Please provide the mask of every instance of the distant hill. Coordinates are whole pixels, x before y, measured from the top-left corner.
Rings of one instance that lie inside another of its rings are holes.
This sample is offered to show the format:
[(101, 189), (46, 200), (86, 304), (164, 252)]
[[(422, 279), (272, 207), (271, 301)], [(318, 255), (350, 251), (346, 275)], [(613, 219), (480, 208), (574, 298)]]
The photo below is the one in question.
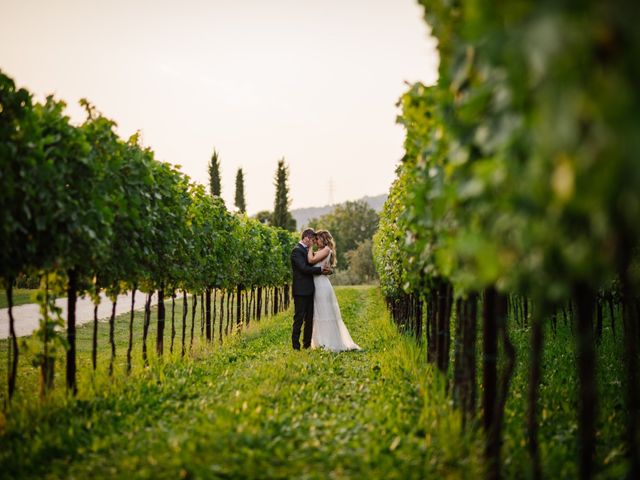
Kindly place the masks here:
[[(309, 220), (331, 212), (340, 204), (336, 204), (332, 205), (328, 205), (320, 207), (312, 207), (295, 209), (290, 212), (296, 221), (297, 229), (300, 230), (308, 226), (308, 222)], [(365, 196), (355, 201), (366, 201), (376, 212), (380, 212), (387, 197), (387, 193), (375, 196)]]

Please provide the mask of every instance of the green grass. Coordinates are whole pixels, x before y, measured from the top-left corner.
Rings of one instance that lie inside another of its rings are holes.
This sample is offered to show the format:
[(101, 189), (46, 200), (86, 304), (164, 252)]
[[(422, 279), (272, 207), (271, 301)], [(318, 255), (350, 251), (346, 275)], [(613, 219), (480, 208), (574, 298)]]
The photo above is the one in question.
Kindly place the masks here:
[[(35, 303), (34, 297), (37, 290), (25, 289), (13, 289), (12, 296), (13, 294), (13, 305), (15, 306), (32, 303)], [(3, 290), (0, 294), (0, 309), (4, 308), (8, 308), (8, 303), (6, 294)]]
[[(575, 339), (568, 326), (559, 325), (557, 333), (553, 334), (550, 328), (546, 329), (543, 357), (539, 407), (539, 438), (543, 471), (550, 478), (578, 478), (579, 474), (577, 459), (579, 454), (577, 440), (578, 384), (575, 353)], [(624, 367), (622, 339), (619, 331), (615, 341), (607, 324), (601, 343), (596, 347), (597, 360), (596, 364), (598, 411), (596, 422), (597, 447), (594, 462), (596, 478), (623, 479), (626, 466), (624, 459), (625, 405)], [(528, 396), (530, 336), (528, 330), (511, 327), (511, 338), (517, 349), (517, 367), (513, 378), (505, 411), (505, 439), (503, 449), (503, 459), (509, 478), (521, 477), (523, 472), (529, 473), (529, 465), (525, 424)]]
[[(459, 441), (459, 421), (438, 383), (429, 381), (431, 374), (414, 342), (398, 334), (388, 319), (377, 288), (341, 288), (337, 290), (345, 322), (364, 351), (335, 354), (322, 351), (293, 352), (290, 347), (291, 311), (268, 319), (221, 346), (197, 346), (190, 359), (153, 360), (151, 368), (141, 369), (139, 360), (132, 378), (126, 382), (119, 369), (113, 383), (106, 378), (106, 356), (102, 358), (97, 376), (89, 375), (85, 345), (82, 349), (80, 393), (78, 400), (66, 400), (60, 387), (45, 405), (39, 405), (35, 393), (36, 378), (20, 374), (21, 389), (15, 407), (7, 416), (4, 434), (0, 438), (0, 471), (19, 477), (76, 478), (106, 478), (423, 478), (427, 476), (475, 479), (478, 465), (471, 440)], [(80, 328), (81, 344), (86, 343), (91, 328)], [(123, 338), (125, 319), (118, 319), (118, 337)]]
[[(291, 310), (270, 318), (219, 344), (208, 345), (196, 341), (192, 353), (182, 360), (176, 354), (155, 358), (155, 308), (149, 339), (152, 366), (144, 368), (140, 357), (142, 313), (135, 314), (134, 369), (129, 378), (123, 373), (128, 317), (120, 316), (116, 324), (117, 359), (115, 378), (108, 378), (107, 323), (100, 323), (100, 356), (97, 374), (92, 374), (90, 365), (91, 325), (78, 330), (79, 366), (79, 396), (72, 400), (64, 395), (63, 361), (57, 362), (57, 386), (44, 403), (38, 401), (38, 377), (27, 356), (21, 360), (17, 397), (5, 419), (0, 415), (0, 472), (12, 478), (311, 478), (481, 478), (482, 439), (479, 430), (460, 431), (460, 419), (445, 391), (444, 378), (426, 365), (424, 347), (396, 331), (386, 312), (377, 287), (337, 287), (344, 320), (363, 352), (292, 351), (290, 346)], [(575, 478), (577, 474), (576, 378), (573, 339), (568, 327), (561, 326), (555, 337), (547, 331), (540, 405), (540, 440), (545, 478)], [(622, 433), (624, 428), (622, 366), (620, 344), (606, 331), (598, 350), (599, 412), (598, 422), (597, 478), (621, 478), (625, 465)], [(506, 407), (504, 444), (502, 451), (505, 478), (530, 478), (525, 421), (528, 380), (528, 330), (511, 327), (511, 337), (518, 350), (517, 365)], [(6, 359), (6, 341), (0, 343), (0, 358)], [(0, 378), (6, 378), (6, 361), (0, 363)], [(195, 333), (199, 338), (200, 312), (198, 308)], [(180, 302), (175, 317), (181, 323)], [(170, 322), (164, 335), (168, 343)]]

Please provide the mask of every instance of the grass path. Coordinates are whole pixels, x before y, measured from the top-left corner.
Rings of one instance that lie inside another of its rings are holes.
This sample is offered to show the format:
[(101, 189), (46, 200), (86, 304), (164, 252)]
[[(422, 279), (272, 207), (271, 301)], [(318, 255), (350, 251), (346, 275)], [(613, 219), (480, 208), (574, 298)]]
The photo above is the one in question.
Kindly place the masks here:
[[(12, 293), (13, 299), (13, 306), (19, 306), (25, 304), (33, 303), (36, 290), (30, 289), (19, 289), (15, 288)], [(0, 309), (8, 308), (8, 300), (5, 292), (3, 288), (0, 292)]]
[(291, 311), (267, 320), (224, 345), (199, 349), (193, 359), (154, 363), (150, 369), (136, 373), (133, 380), (110, 385), (100, 372), (94, 380), (94, 394), (72, 401), (59, 401), (35, 410), (10, 412), (0, 437), (0, 471), (15, 477), (79, 478), (339, 478), (423, 478), (431, 474), (449, 478), (475, 477), (476, 459), (466, 451), (471, 443), (460, 440), (454, 413), (439, 388), (428, 381), (429, 369), (416, 359), (420, 352), (410, 342), (397, 333), (387, 316), (377, 289), (348, 287), (336, 289), (346, 324), (364, 351), (335, 354), (322, 351), (293, 352), (290, 347)]

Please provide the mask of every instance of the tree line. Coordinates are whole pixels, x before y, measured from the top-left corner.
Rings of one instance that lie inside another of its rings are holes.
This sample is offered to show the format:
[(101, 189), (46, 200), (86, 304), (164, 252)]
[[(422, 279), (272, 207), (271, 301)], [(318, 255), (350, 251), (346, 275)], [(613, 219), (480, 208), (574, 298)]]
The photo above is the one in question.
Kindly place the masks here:
[[(135, 292), (145, 293), (145, 315), (143, 325), (142, 360), (148, 362), (147, 338), (150, 332), (152, 294), (158, 297), (155, 351), (163, 356), (166, 323), (165, 300), (181, 298), (184, 304), (181, 336), (171, 315), (170, 351), (179, 348), (182, 356), (193, 343), (198, 298), (203, 315), (201, 334), (209, 343), (241, 329), (252, 320), (288, 307), (290, 273), (289, 254), (298, 239), (289, 232), (228, 211), (218, 195), (208, 193), (175, 166), (157, 160), (152, 150), (142, 145), (138, 133), (125, 140), (116, 135), (114, 122), (101, 114), (86, 100), (81, 101), (88, 117), (81, 125), (72, 125), (65, 111), (65, 103), (50, 96), (42, 103), (35, 102), (27, 89), (17, 87), (12, 79), (0, 71), (0, 263), (0, 279), (9, 303), (10, 333), (7, 383), (9, 400), (15, 391), (19, 351), (12, 308), (12, 291), (15, 279), (26, 275), (40, 279), (41, 322), (35, 337), (40, 343), (36, 357), (41, 374), (42, 394), (53, 384), (55, 349), (66, 350), (66, 387), (76, 394), (76, 328), (75, 307), (78, 295), (89, 294), (96, 303), (92, 355), (95, 370), (97, 352), (97, 305), (102, 291), (114, 302), (108, 330), (111, 354), (109, 373), (113, 375), (115, 302), (119, 293), (133, 290), (126, 369), (131, 370), (133, 318)], [(53, 299), (66, 294), (68, 305), (67, 329), (64, 333), (55, 327), (65, 324)], [(192, 294), (192, 315), (189, 333), (187, 316), (188, 294)], [(230, 302), (235, 302), (235, 325), (230, 320)], [(227, 322), (223, 329), (225, 299)], [(173, 345), (177, 335), (181, 345)], [(217, 334), (214, 327), (218, 310)], [(216, 310), (216, 297), (221, 303)]]
[(590, 478), (595, 474), (596, 420), (598, 412), (596, 346), (603, 333), (603, 310), (608, 309), (613, 323), (619, 311), (622, 323), (618, 328), (625, 364), (626, 454), (629, 478), (640, 478), (640, 380), (638, 376), (640, 332), (640, 160), (640, 93), (638, 6), (628, 2), (509, 2), (420, 0), (440, 53), (439, 79), (435, 85), (413, 84), (400, 100), (399, 122), (406, 128), (405, 153), (385, 205), (374, 241), (374, 254), (381, 287), (397, 325), (426, 340), (428, 360), (444, 373), (453, 367), (451, 394), (467, 426), (481, 411), (487, 478), (500, 478), (503, 411), (516, 361), (509, 328), (527, 328), (530, 336), (530, 370), (526, 427), (533, 479), (543, 477), (538, 438), (539, 388), (544, 376), (541, 364), (545, 326), (555, 329), (559, 318), (570, 321), (575, 339), (578, 386), (577, 414), (580, 478)]

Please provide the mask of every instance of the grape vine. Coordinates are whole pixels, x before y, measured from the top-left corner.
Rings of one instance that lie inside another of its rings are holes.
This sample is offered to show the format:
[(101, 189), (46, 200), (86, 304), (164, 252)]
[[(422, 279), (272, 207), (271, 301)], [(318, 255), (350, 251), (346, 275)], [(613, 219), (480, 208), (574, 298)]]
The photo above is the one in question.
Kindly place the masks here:
[[(152, 295), (158, 295), (156, 354), (163, 355), (166, 319), (164, 299), (172, 298), (172, 306), (181, 291), (185, 307), (189, 291), (193, 299), (189, 345), (193, 344), (197, 298), (205, 299), (206, 315), (201, 330), (209, 343), (215, 339), (216, 315), (215, 298), (227, 299), (227, 323), (223, 331), (223, 304), (218, 315), (218, 341), (265, 313), (275, 313), (288, 306), (290, 273), (288, 255), (297, 240), (291, 233), (261, 224), (243, 214), (230, 213), (220, 198), (206, 193), (203, 186), (193, 182), (175, 166), (155, 160), (153, 150), (143, 146), (137, 134), (126, 140), (117, 137), (114, 122), (100, 114), (88, 101), (81, 101), (88, 115), (85, 123), (74, 127), (65, 113), (65, 103), (49, 96), (44, 103), (35, 103), (27, 90), (17, 87), (12, 79), (0, 71), (0, 209), (0, 279), (7, 292), (10, 316), (9, 399), (15, 390), (19, 351), (12, 311), (12, 287), (17, 276), (25, 274), (41, 278), (45, 294), (42, 298), (44, 320), (37, 338), (41, 339), (42, 354), (38, 356), (45, 386), (52, 385), (54, 344), (62, 344), (66, 349), (66, 384), (70, 392), (76, 393), (75, 303), (79, 294), (90, 294), (97, 306), (102, 290), (112, 299), (114, 312), (117, 295), (129, 290), (146, 293), (142, 356), (147, 363), (147, 339), (150, 328), (150, 304)], [(66, 335), (53, 328), (57, 320), (50, 298), (66, 294), (69, 305)], [(111, 375), (115, 355), (114, 314), (110, 323)], [(186, 354), (187, 321), (185, 308), (182, 328), (181, 353)], [(127, 365), (131, 371), (133, 315), (132, 303)], [(97, 366), (97, 315), (94, 321), (93, 368)], [(230, 299), (236, 300), (236, 325), (229, 325)], [(170, 346), (172, 352), (177, 332), (172, 308)]]
[[(537, 437), (537, 406), (544, 321), (555, 324), (558, 313), (574, 313), (579, 389), (578, 416), (581, 478), (592, 477), (596, 437), (595, 343), (602, 334), (602, 309), (605, 302), (621, 304), (627, 373), (628, 449), (631, 479), (640, 474), (640, 414), (638, 340), (640, 205), (639, 82), (638, 59), (640, 40), (636, 26), (638, 7), (624, 2), (541, 3), (449, 2), (421, 0), (427, 20), (439, 42), (439, 79), (436, 85), (413, 84), (400, 100), (402, 125), (406, 128), (405, 155), (383, 213), (373, 249), (384, 295), (398, 324), (421, 336), (422, 304), (426, 303), (426, 332), (428, 359), (447, 373), (452, 339), (455, 345), (452, 395), (467, 421), (475, 416), (477, 315), (481, 314), (482, 368), (482, 416), (486, 439), (485, 454), (488, 478), (500, 478), (501, 424), (516, 356), (508, 331), (516, 312), (531, 309), (531, 368), (527, 427), (534, 478), (542, 477)], [(526, 327), (530, 314), (522, 315)], [(456, 320), (451, 333), (453, 312)]]

